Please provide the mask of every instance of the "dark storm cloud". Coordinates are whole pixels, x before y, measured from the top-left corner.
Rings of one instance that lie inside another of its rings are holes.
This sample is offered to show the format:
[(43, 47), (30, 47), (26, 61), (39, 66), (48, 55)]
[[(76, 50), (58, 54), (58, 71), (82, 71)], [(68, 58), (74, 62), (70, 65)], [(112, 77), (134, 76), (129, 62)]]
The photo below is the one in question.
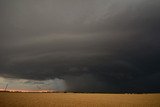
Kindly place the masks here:
[(20, 0), (0, 0), (0, 12), (1, 16), (0, 23), (0, 68), (0, 75), (3, 77), (18, 78), (36, 80), (42, 80), (58, 78), (65, 80), (70, 91), (107, 92), (150, 92), (148, 91), (156, 92), (160, 91), (159, 73), (160, 71), (160, 30), (159, 32), (160, 24), (160, 15), (159, 11), (160, 7), (160, 1), (156, 0), (152, 1), (148, 0), (94, 0), (71, 0), (67, 1), (63, 0), (48, 0), (44, 1), (26, 0), (28, 1)]

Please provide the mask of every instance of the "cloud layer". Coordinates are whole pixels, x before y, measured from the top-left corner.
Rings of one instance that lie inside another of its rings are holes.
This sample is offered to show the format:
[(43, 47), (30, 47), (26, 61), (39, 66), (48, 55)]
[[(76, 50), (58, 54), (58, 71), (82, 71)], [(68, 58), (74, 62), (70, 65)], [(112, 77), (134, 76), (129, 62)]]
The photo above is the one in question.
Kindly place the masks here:
[(44, 80), (53, 80), (56, 78), (62, 79), (66, 83), (68, 91), (102, 92), (160, 92), (160, 45), (160, 30), (159, 32), (160, 24), (160, 1), (156, 0), (152, 1), (148, 0), (94, 0), (49, 0), (42, 1), (44, 0), (35, 1), (37, 0), (6, 0), (0, 0), (0, 15), (1, 13), (0, 26), (0, 76), (6, 78), (24, 79), (31, 80), (36, 80), (40, 81)]

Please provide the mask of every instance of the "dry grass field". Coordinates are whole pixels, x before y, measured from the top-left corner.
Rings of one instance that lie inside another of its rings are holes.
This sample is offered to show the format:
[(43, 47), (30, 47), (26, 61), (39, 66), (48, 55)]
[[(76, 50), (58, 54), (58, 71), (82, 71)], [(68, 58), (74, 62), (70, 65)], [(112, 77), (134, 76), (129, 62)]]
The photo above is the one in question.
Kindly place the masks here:
[(160, 94), (90, 94), (72, 93), (0, 93), (0, 107), (160, 107)]

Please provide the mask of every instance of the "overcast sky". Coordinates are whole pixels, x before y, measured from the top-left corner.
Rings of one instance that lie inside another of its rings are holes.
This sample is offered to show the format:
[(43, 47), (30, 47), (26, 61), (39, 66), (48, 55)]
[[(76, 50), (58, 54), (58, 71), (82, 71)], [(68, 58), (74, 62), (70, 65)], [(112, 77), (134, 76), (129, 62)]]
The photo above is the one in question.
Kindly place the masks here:
[(160, 92), (160, 0), (0, 0), (0, 88), (4, 88), (7, 83), (9, 84), (8, 88), (13, 89), (36, 89), (36, 86), (40, 86), (46, 89), (62, 90), (84, 92)]

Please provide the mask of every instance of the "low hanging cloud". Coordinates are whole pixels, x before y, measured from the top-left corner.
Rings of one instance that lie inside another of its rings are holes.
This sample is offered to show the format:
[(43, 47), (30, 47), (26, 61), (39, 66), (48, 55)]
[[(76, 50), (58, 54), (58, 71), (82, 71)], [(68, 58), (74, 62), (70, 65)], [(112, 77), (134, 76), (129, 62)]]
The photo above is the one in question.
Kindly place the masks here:
[(50, 80), (36, 80), (20, 79), (6, 78), (0, 77), (0, 85), (1, 89), (5, 89), (6, 85), (8, 84), (8, 85), (7, 89), (10, 90), (16, 89), (21, 90), (50, 90), (59, 91), (63, 91), (67, 90), (67, 87), (65, 81), (62, 79), (57, 78)]
[(91, 92), (160, 92), (160, 79), (158, 78), (160, 70), (160, 32), (159, 30), (160, 26), (160, 1), (156, 0), (152, 1), (148, 0), (94, 0), (49, 0), (42, 0), (38, 1), (34, 0), (0, 0), (0, 15), (1, 13), (0, 26), (0, 76), (4, 78), (20, 79), (24, 79), (28, 81), (45, 81), (44, 84), (49, 83), (49, 88), (60, 90)]

